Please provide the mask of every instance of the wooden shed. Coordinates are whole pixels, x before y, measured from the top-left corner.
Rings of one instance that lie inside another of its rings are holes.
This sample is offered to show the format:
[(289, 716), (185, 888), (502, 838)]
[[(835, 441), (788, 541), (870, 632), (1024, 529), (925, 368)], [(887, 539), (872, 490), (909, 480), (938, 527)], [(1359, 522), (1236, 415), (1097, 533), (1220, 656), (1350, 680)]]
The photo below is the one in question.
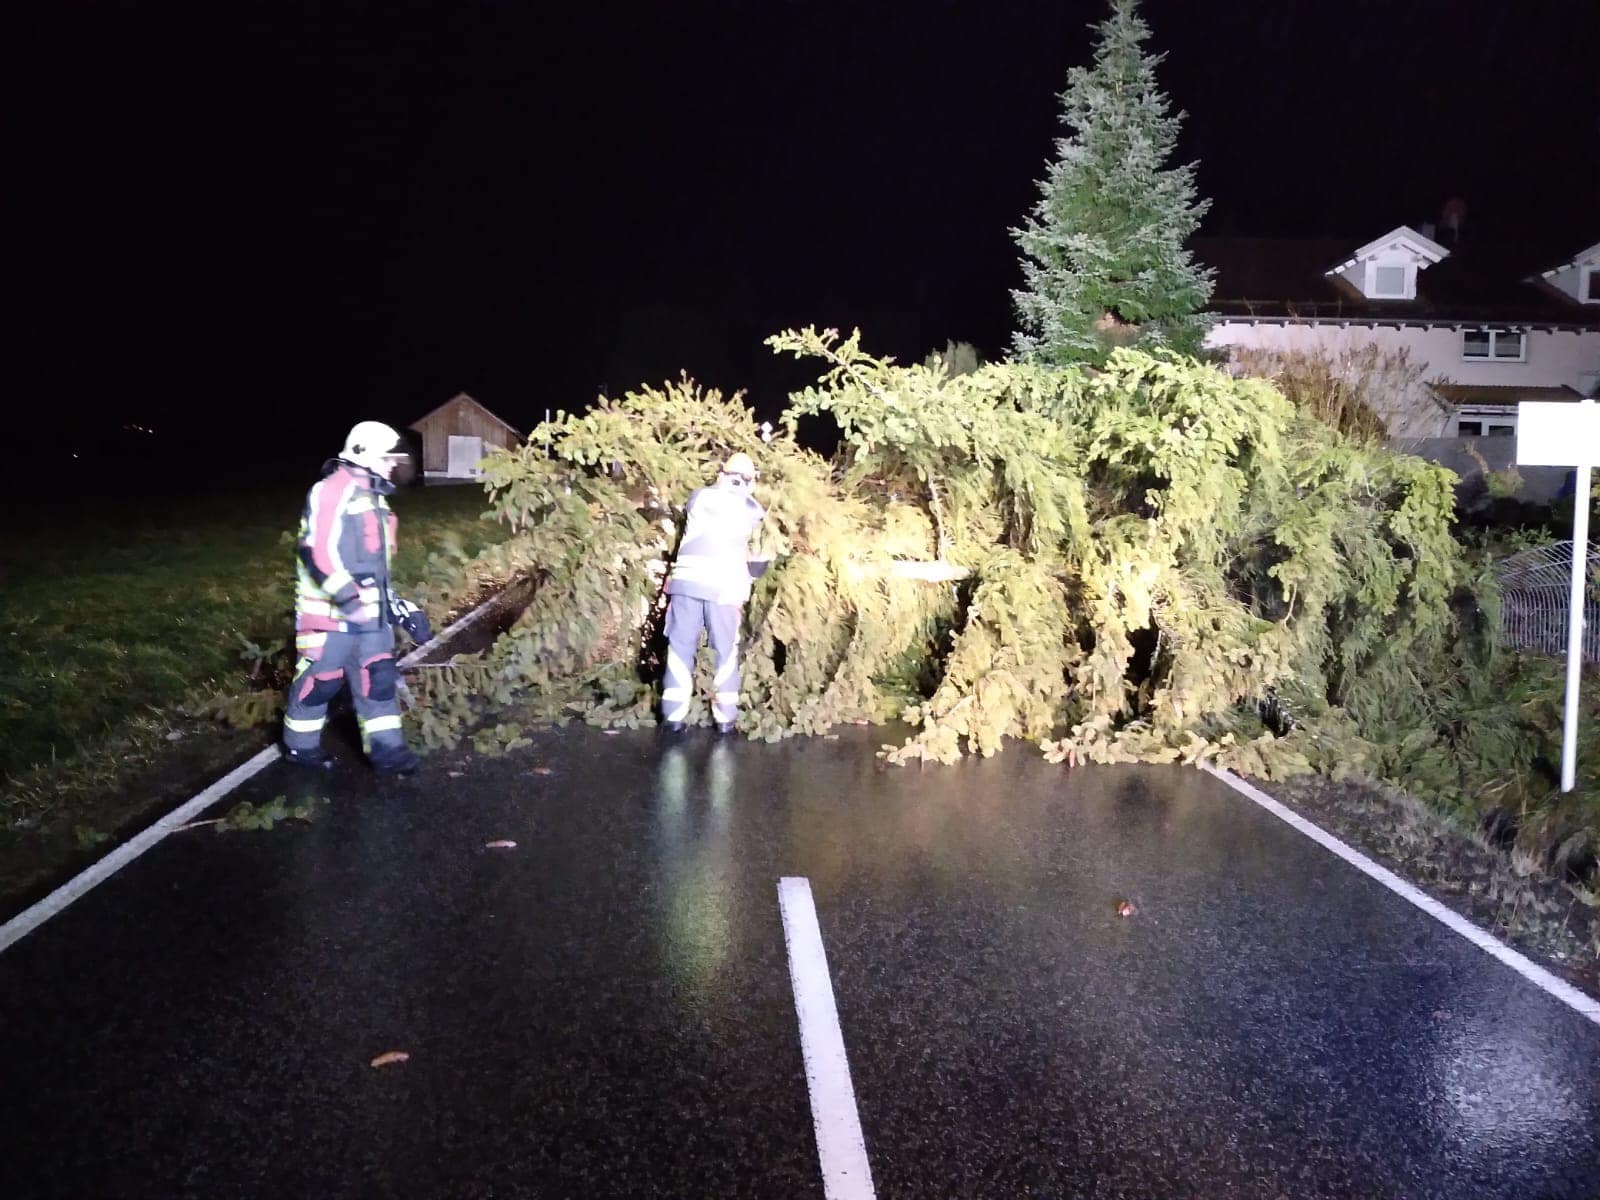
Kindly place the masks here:
[(492, 447), (513, 448), (523, 440), (523, 434), (467, 394), (461, 393), (414, 422), (409, 427), (421, 437), (423, 474), (425, 478), (446, 479), (454, 478), (469, 479), (478, 477), (480, 460)]

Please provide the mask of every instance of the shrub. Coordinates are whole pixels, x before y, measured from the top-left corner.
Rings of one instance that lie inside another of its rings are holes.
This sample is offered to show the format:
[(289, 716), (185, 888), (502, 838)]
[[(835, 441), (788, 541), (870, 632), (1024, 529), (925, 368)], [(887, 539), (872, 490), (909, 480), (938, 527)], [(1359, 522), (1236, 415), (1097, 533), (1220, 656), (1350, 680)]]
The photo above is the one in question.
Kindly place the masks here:
[(1407, 347), (1385, 348), (1372, 341), (1330, 351), (1324, 348), (1308, 349), (1247, 348), (1235, 350), (1231, 361), (1241, 374), (1271, 381), (1297, 409), (1347, 436), (1362, 442), (1382, 441), (1390, 437), (1433, 436), (1450, 410), (1434, 389), (1442, 380), (1424, 380), (1425, 366), (1412, 360)]

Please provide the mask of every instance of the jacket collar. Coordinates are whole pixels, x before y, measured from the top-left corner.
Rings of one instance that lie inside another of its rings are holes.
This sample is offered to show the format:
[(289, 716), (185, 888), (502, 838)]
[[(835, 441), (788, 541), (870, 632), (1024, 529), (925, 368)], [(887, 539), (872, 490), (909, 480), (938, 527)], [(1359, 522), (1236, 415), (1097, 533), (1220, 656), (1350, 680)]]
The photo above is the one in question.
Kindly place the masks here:
[(323, 465), (322, 472), (324, 477), (340, 469), (347, 470), (369, 489), (385, 496), (393, 494), (396, 489), (396, 484), (362, 466), (339, 457), (335, 457), (326, 461)]

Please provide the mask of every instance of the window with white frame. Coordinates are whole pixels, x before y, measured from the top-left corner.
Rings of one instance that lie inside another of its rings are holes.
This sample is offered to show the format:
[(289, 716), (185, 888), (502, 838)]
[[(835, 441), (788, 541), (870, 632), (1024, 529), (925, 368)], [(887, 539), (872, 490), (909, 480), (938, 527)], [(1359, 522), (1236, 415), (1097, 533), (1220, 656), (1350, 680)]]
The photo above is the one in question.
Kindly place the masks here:
[(1524, 332), (1517, 330), (1470, 328), (1462, 331), (1462, 358), (1469, 360), (1510, 361), (1524, 361), (1526, 357), (1526, 344)]
[(1516, 408), (1500, 406), (1477, 406), (1469, 405), (1460, 409), (1453, 420), (1453, 434), (1458, 437), (1514, 437), (1516, 424)]
[(1392, 298), (1405, 298), (1408, 292), (1407, 283), (1408, 270), (1405, 266), (1395, 265), (1376, 265), (1373, 269), (1373, 285), (1371, 294), (1375, 297)]
[(1393, 255), (1367, 258), (1362, 264), (1360, 276), (1347, 276), (1351, 282), (1358, 285), (1365, 296), (1374, 299), (1414, 299), (1416, 295), (1416, 265)]

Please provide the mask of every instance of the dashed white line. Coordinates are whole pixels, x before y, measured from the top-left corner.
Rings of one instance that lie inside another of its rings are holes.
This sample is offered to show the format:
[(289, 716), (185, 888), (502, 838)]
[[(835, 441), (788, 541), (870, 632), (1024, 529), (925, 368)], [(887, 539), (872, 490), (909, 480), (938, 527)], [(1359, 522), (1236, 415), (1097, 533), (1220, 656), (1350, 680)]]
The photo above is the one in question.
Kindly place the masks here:
[(1381, 865), (1227, 770), (1204, 762), (1203, 769), (1415, 906), (1433, 917), (1515, 971), (1533, 984), (1596, 1024), (1600, 1024), (1600, 1002), (1580, 991)]
[(808, 878), (784, 877), (777, 884), (816, 1140), (827, 1200), (872, 1200), (875, 1194), (824, 948)]

